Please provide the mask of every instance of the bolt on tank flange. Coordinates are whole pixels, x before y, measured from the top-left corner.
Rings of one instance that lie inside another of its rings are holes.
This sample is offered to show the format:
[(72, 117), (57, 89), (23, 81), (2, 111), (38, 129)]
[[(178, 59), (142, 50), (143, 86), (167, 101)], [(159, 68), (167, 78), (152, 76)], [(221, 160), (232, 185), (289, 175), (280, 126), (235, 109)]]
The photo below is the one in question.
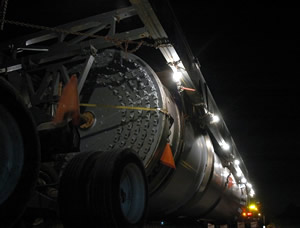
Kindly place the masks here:
[(91, 127), (92, 127), (95, 122), (95, 117), (93, 113), (89, 111), (87, 111), (82, 114), (81, 115), (81, 119), (83, 119), (84, 123), (80, 125), (80, 129), (85, 130), (83, 129), (87, 129)]

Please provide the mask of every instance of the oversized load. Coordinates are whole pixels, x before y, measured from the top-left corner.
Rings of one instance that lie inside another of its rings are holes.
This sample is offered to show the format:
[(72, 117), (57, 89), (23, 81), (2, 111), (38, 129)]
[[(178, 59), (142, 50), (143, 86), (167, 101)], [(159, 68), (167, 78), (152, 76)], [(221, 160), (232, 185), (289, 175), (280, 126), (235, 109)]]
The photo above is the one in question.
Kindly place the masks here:
[[(1, 169), (0, 196), (0, 218), (8, 227), (20, 219), (30, 224), (51, 221), (62, 222), (65, 227), (79, 227), (97, 225), (121, 227), (126, 226), (141, 226), (146, 222), (165, 220), (172, 221), (193, 219), (197, 222), (210, 221), (216, 224), (233, 223), (238, 218), (247, 202), (254, 192), (250, 184), (247, 170), (201, 73), (198, 62), (194, 58), (179, 29), (174, 25), (173, 30), (165, 31), (162, 25), (172, 13), (167, 1), (159, 4), (166, 9), (165, 15), (158, 9), (158, 1), (132, 0), (130, 6), (101, 14), (54, 28), (10, 21), (5, 23), (43, 29), (44, 31), (1, 45), (2, 50), (0, 70), (1, 88), (1, 124), (0, 133), (8, 139), (2, 142), (1, 164), (9, 169)], [(33, 175), (25, 174), (25, 167), (31, 167)], [(19, 107), (17, 115), (10, 102)], [(26, 197), (20, 196), (21, 189), (25, 189)], [(17, 181), (28, 181), (28, 185), (21, 184)], [(27, 118), (26, 126), (22, 121), (23, 117)], [(8, 210), (13, 207), (20, 208), (16, 211)], [(13, 171), (13, 180), (8, 179)], [(32, 141), (26, 135), (31, 135)], [(7, 121), (12, 123), (10, 128)], [(116, 25), (123, 27), (116, 29)]]

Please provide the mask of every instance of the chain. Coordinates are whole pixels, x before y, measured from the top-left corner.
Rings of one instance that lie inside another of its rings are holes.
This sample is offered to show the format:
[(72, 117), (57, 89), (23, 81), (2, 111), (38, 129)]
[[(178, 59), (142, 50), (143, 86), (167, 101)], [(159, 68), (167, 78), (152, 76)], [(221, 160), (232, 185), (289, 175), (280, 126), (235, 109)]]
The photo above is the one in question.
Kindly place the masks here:
[(5, 20), (6, 13), (8, 4), (8, 0), (7, 0), (2, 0), (2, 4), (3, 2), (4, 1), (3, 7), (2, 18), (1, 22), (1, 26), (0, 30), (3, 31)]
[[(87, 33), (72, 31), (65, 29), (58, 28), (54, 27), (50, 27), (32, 24), (16, 21), (9, 20), (5, 20), (4, 17), (0, 20), (3, 26), (5, 24), (4, 23), (23, 27), (41, 30), (44, 30), (59, 33), (74, 35), (90, 37), (91, 38), (101, 38), (107, 41), (112, 43), (126, 52), (132, 53), (138, 50), (141, 46), (145, 46), (153, 48), (169, 47), (172, 46), (167, 39), (161, 39), (155, 40), (154, 44), (146, 42), (147, 41), (135, 41), (123, 39), (120, 39), (112, 37), (106, 36), (96, 35), (91, 33)], [(129, 44), (133, 44), (137, 46), (136, 47), (130, 50), (128, 50), (128, 46)], [(6, 0), (7, 3), (8, 0)]]

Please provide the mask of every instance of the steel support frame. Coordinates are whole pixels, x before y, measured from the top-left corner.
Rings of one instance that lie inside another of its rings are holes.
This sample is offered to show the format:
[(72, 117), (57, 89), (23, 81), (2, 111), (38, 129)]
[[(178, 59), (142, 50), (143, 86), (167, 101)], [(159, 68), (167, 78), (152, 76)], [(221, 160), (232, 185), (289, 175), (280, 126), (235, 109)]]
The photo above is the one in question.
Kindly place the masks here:
[[(79, 77), (79, 91), (81, 90), (90, 69), (93, 63), (94, 59), (93, 55), (96, 49), (101, 49), (115, 46), (115, 44), (103, 37), (88, 39), (88, 36), (79, 35), (68, 39), (68, 33), (58, 32), (64, 30), (74, 32), (84, 32), (90, 35), (94, 35), (98, 32), (108, 28), (107, 36), (124, 40), (136, 40), (149, 37), (155, 40), (163, 40), (168, 41), (170, 37), (164, 29), (158, 17), (159, 12), (155, 12), (152, 6), (155, 0), (130, 0), (132, 6), (97, 15), (56, 27), (57, 32), (53, 31), (42, 31), (25, 37), (14, 42), (0, 45), (0, 49), (4, 49), (9, 46), (15, 54), (18, 63), (12, 66), (6, 66), (0, 69), (0, 74), (12, 72), (26, 67), (26, 72), (25, 74), (28, 84), (31, 101), (34, 105), (39, 104), (43, 102), (43, 96), (46, 90), (53, 86), (52, 91), (54, 97), (57, 94), (59, 82), (67, 83), (70, 74), (64, 64), (81, 59), (85, 59), (86, 63), (84, 68)], [(169, 43), (158, 48), (170, 66), (175, 65), (180, 68), (183, 75), (183, 86), (196, 89), (196, 92), (186, 91), (186, 92), (193, 106), (199, 113), (203, 113), (204, 109), (219, 115), (222, 122), (217, 125), (207, 125), (207, 128), (213, 138), (219, 146), (219, 150), (217, 152), (224, 163), (229, 163), (236, 159), (241, 160), (241, 168), (246, 176), (248, 176), (244, 163), (238, 152), (230, 133), (207, 86), (200, 69), (200, 65), (194, 57), (180, 29), (176, 29), (176, 44)], [(116, 23), (121, 20), (131, 17), (137, 15), (139, 16), (145, 27), (134, 29), (120, 33), (116, 33)], [(46, 73), (38, 89), (34, 90), (30, 75), (41, 69), (45, 69)], [(225, 153), (220, 149), (225, 141), (231, 145), (231, 150)], [(169, 20), (176, 21), (170, 9), (164, 10)], [(28, 50), (37, 52), (32, 54), (18, 58), (20, 53), (26, 53)], [(48, 43), (51, 42), (51, 45), (44, 45)]]
[[(43, 31), (29, 35), (11, 42), (7, 42), (0, 45), (0, 49), (4, 50), (10, 48), (19, 62), (27, 62), (30, 68), (40, 64), (47, 64), (51, 62), (56, 61), (77, 55), (83, 54), (85, 49), (88, 49), (92, 46), (99, 49), (115, 46), (115, 44), (109, 40), (104, 38), (107, 36), (122, 40), (134, 40), (144, 38), (149, 36), (144, 27), (139, 28), (119, 33), (116, 32), (116, 23), (127, 18), (137, 15), (136, 10), (132, 7), (129, 7), (120, 9), (79, 20), (53, 28), (52, 31)], [(0, 73), (6, 73), (15, 69), (16, 68), (20, 69), (20, 64), (16, 64), (16, 65), (3, 68), (0, 68)], [(96, 33), (107, 28), (107, 34), (103, 35), (97, 35)], [(26, 55), (26, 51), (35, 51), (35, 54)], [(19, 57), (17, 57), (21, 53), (26, 56)], [(71, 35), (67, 33), (71, 31)], [(80, 33), (77, 36), (76, 33)]]
[[(138, 15), (134, 7), (128, 7), (90, 17), (59, 26), (53, 29), (58, 32), (47, 30), (32, 34), (8, 43), (1, 44), (0, 49), (5, 49), (10, 48), (17, 64), (0, 68), (0, 75), (8, 74), (15, 71), (21, 71), (23, 74), (28, 86), (28, 92), (30, 99), (32, 105), (38, 105), (43, 103), (55, 101), (58, 94), (59, 86), (60, 82), (64, 85), (69, 81), (69, 73), (66, 65), (81, 60), (85, 61), (84, 67), (78, 77), (78, 88), (79, 94), (82, 89), (88, 74), (93, 64), (97, 50), (115, 46), (116, 44), (104, 38), (107, 36), (111, 38), (123, 40), (136, 40), (150, 36), (144, 27), (134, 29), (119, 33), (116, 30), (116, 23), (127, 18)], [(32, 78), (37, 74), (35, 73), (44, 70), (45, 73), (38, 88), (34, 88)], [(100, 36), (95, 33), (105, 30), (106, 34)], [(45, 93), (48, 93), (47, 100), (43, 99)], [(78, 35), (74, 35), (74, 33), (79, 33)], [(88, 34), (86, 36), (80, 33)], [(64, 33), (61, 31), (67, 31)], [(71, 35), (71, 38), (67, 37)], [(28, 51), (31, 51), (28, 55)], [(71, 34), (66, 33), (71, 32)]]

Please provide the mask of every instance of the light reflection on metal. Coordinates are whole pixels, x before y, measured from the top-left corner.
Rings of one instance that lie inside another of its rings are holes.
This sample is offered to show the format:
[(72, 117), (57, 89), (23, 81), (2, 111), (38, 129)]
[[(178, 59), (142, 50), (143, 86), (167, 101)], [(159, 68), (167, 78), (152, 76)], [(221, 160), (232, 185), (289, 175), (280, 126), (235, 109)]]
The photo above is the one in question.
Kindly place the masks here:
[(247, 182), (246, 178), (244, 176), (241, 180), (241, 183), (246, 184)]
[(227, 178), (230, 174), (230, 172), (226, 167), (221, 175)]
[(242, 175), (242, 173), (241, 172), (237, 172), (236, 175), (237, 177), (241, 177)]
[(173, 80), (178, 83), (178, 81), (179, 83), (182, 78), (182, 73), (179, 71), (177, 70), (173, 72)]
[(228, 151), (230, 149), (230, 145), (224, 141), (221, 145), (222, 149), (226, 151)]
[(251, 189), (249, 194), (252, 198), (255, 194), (255, 193), (253, 189)]
[(237, 158), (235, 161), (234, 159), (234, 164), (238, 166), (239, 164), (240, 166), (240, 162)]
[(218, 115), (212, 114), (211, 115), (211, 119), (210, 123), (213, 124), (220, 122), (220, 117)]
[(247, 183), (247, 187), (251, 189), (252, 188), (252, 184), (251, 183)]

